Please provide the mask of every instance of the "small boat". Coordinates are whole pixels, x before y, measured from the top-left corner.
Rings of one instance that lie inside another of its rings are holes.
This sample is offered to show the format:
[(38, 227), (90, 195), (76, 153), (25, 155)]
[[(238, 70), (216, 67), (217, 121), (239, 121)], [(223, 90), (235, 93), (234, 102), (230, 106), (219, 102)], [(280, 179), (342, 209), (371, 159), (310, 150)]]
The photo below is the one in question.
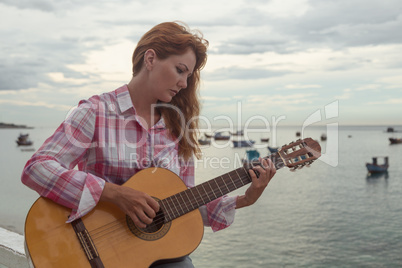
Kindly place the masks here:
[(388, 161), (388, 157), (383, 157), (384, 159), (384, 164), (378, 164), (377, 158), (380, 158), (378, 157), (373, 157), (372, 159), (372, 163), (366, 163), (366, 167), (369, 173), (378, 173), (387, 172), (389, 166)]
[(255, 160), (258, 160), (260, 156), (259, 152), (256, 150), (248, 150), (247, 149), (246, 154), (243, 160), (241, 161), (244, 163), (249, 163)]
[(276, 153), (277, 152), (279, 148), (278, 147), (274, 147), (268, 146), (268, 150), (272, 153)]
[(269, 142), (269, 138), (261, 138), (261, 142)]
[(301, 135), (301, 134), (298, 130), (296, 133), (296, 137), (300, 137)]
[(389, 138), (390, 144), (397, 144), (402, 143), (402, 139), (398, 138)]
[(215, 140), (229, 140), (230, 138), (231, 137), (227, 135), (223, 135), (222, 132), (219, 132), (215, 134), (214, 137)]
[(212, 142), (211, 141), (210, 139), (204, 139), (206, 138), (202, 139), (198, 139), (198, 143), (201, 145), (208, 145)]
[(30, 134), (20, 134), (17, 140), (16, 139), (16, 144), (17, 142), (18, 146), (29, 146), (33, 144), (33, 142), (28, 139), (29, 135)]
[(235, 148), (246, 147), (251, 147), (255, 142), (256, 141), (250, 140), (238, 140), (240, 141), (233, 140), (232, 143), (233, 141), (233, 145)]
[(386, 132), (391, 133), (395, 132), (394, 128), (390, 127), (388, 127), (386, 131)]
[(323, 141), (326, 141), (327, 139), (327, 135), (326, 134), (322, 134), (320, 138), (322, 142)]
[(244, 135), (244, 131), (243, 130), (239, 130), (233, 133), (230, 134), (233, 136), (243, 136)]
[(204, 133), (206, 139), (207, 138), (213, 138), (213, 135), (211, 134)]

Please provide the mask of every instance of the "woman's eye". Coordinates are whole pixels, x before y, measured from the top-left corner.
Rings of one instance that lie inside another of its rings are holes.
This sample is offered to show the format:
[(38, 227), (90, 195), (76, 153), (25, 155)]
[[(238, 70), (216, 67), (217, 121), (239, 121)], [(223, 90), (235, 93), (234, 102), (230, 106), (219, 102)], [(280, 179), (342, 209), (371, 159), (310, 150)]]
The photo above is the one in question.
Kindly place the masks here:
[(183, 73), (183, 69), (182, 71), (179, 67), (176, 67), (177, 71), (179, 74)]

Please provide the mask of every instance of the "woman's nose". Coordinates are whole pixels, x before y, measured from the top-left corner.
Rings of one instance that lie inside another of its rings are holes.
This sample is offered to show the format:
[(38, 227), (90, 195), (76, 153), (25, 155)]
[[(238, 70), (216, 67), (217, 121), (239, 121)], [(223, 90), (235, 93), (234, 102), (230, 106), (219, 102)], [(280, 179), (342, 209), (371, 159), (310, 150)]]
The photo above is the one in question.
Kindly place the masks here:
[(178, 85), (181, 89), (185, 89), (187, 86), (187, 78), (183, 78), (179, 80)]

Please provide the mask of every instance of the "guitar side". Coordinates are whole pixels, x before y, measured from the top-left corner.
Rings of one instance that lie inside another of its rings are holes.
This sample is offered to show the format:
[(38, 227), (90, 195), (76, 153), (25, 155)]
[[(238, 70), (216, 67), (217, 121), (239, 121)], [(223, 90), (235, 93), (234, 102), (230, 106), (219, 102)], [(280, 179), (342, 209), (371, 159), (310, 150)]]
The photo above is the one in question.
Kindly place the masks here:
[[(172, 221), (166, 233), (160, 234), (150, 234), (150, 238), (139, 238), (131, 232), (127, 224), (125, 215), (113, 204), (101, 202), (94, 209), (81, 219), (89, 232), (101, 259), (105, 267), (149, 267), (154, 261), (180, 258), (193, 252), (201, 242), (203, 234), (203, 224), (201, 216), (197, 209)], [(25, 227), (25, 236), (27, 248), (35, 267), (90, 267), (88, 260), (79, 242), (71, 224), (65, 223), (69, 214), (70, 210), (45, 198), (41, 197), (32, 206), (27, 216)], [(150, 168), (141, 171), (128, 180), (124, 185), (131, 188), (145, 192), (154, 197), (161, 200), (182, 191), (188, 189), (179, 177), (170, 171), (162, 168)]]

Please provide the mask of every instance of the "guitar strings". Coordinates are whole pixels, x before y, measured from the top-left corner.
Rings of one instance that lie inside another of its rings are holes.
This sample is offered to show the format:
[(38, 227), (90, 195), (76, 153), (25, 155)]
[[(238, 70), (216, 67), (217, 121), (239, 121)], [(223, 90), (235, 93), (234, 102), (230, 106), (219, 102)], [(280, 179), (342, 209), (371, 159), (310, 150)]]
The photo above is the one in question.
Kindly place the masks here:
[[(93, 239), (94, 243), (96, 242), (97, 247), (101, 248), (105, 246), (105, 241), (109, 245), (114, 240), (120, 241), (122, 239), (129, 239), (133, 237), (130, 232), (126, 223), (125, 217), (121, 217), (103, 226), (96, 228), (89, 233), (94, 236)], [(228, 176), (235, 187), (235, 189), (240, 188), (236, 186), (238, 182), (242, 182), (243, 186), (245, 185), (243, 179), (249, 178), (248, 172), (244, 166), (241, 168), (233, 171), (222, 175), (219, 177)], [(204, 191), (203, 193), (196, 196), (193, 194), (195, 202), (197, 205), (194, 209), (199, 208), (198, 202), (200, 199), (201, 203), (205, 203), (204, 199), (206, 197), (210, 198), (209, 193), (211, 193), (216, 197), (216, 193), (221, 196), (217, 190), (218, 190), (222, 193), (218, 184), (218, 188), (214, 188), (210, 187), (212, 191), (208, 192)], [(172, 220), (180, 215), (180, 212), (184, 212), (180, 205), (180, 211), (173, 202), (174, 209), (171, 207), (168, 201), (167, 202), (168, 207), (164, 206), (165, 214), (174, 216)], [(153, 224), (159, 225), (164, 223), (166, 218), (163, 213), (158, 213), (154, 219)], [(236, 172), (237, 174), (236, 178), (233, 180), (229, 173)], [(241, 177), (237, 171), (239, 169), (243, 169), (244, 174)], [(259, 164), (259, 161), (253, 161), (249, 164), (254, 165)], [(229, 189), (229, 188), (225, 181), (223, 180), (224, 183), (229, 192), (234, 191)], [(179, 213), (176, 217), (175, 209)], [(274, 166), (278, 169), (282, 166)], [(166, 200), (172, 196), (170, 196), (164, 200)], [(161, 203), (162, 208), (163, 203)], [(182, 196), (183, 202), (184, 200)], [(188, 209), (187, 204), (186, 207)], [(186, 213), (181, 214), (182, 215)]]
[[(112, 236), (114, 241), (116, 239), (120, 239), (126, 236), (128, 229), (124, 216), (115, 220), (107, 224), (94, 229), (89, 232), (94, 242), (101, 247), (102, 242), (109, 241)], [(163, 213), (159, 213), (154, 219), (153, 224), (160, 225), (165, 221), (165, 217)], [(168, 204), (166, 204), (170, 207), (165, 209), (165, 213), (169, 215), (173, 214), (175, 216), (175, 210), (180, 213), (180, 209), (173, 204), (174, 208), (173, 208)], [(209, 193), (206, 192), (199, 195), (194, 199), (197, 204), (202, 202), (207, 196), (209, 199)], [(247, 176), (237, 176), (234, 180), (231, 178), (232, 183), (237, 183), (248, 177), (248, 174), (244, 167), (243, 168), (244, 172)], [(212, 193), (216, 196), (216, 194), (220, 195), (218, 188), (212, 189)], [(221, 176), (222, 177), (230, 173), (228, 173)], [(111, 236), (109, 235), (114, 234)]]
[[(99, 230), (99, 232), (102, 232), (106, 231), (116, 225), (119, 225), (119, 222), (124, 219), (122, 218), (120, 218), (115, 221), (108, 224), (95, 229), (90, 232), (91, 233), (93, 233), (95, 235), (99, 234), (94, 232), (97, 230)], [(164, 222), (165, 217), (160, 213), (154, 219), (154, 223), (157, 224), (161, 224), (163, 220)], [(197, 197), (194, 199), (198, 205), (198, 201), (201, 201), (201, 204), (205, 198), (205, 197), (209, 197), (208, 193), (204, 194), (200, 194), (198, 199)], [(232, 178), (233, 183), (238, 182), (245, 178), (245, 176), (241, 177), (238, 176), (233, 182)], [(166, 209), (166, 212), (170, 212), (168, 210), (170, 209), (171, 212), (173, 212), (173, 214), (176, 214), (171, 206), (169, 206), (169, 209)], [(211, 189), (213, 190), (212, 193), (216, 196), (215, 194), (216, 190), (220, 190), (215, 188), (216, 189)], [(180, 212), (176, 206), (175, 209), (175, 210), (179, 212), (180, 214)], [(113, 224), (114, 223), (116, 224), (109, 227), (106, 226)], [(107, 227), (106, 228), (106, 229), (103, 228)]]

